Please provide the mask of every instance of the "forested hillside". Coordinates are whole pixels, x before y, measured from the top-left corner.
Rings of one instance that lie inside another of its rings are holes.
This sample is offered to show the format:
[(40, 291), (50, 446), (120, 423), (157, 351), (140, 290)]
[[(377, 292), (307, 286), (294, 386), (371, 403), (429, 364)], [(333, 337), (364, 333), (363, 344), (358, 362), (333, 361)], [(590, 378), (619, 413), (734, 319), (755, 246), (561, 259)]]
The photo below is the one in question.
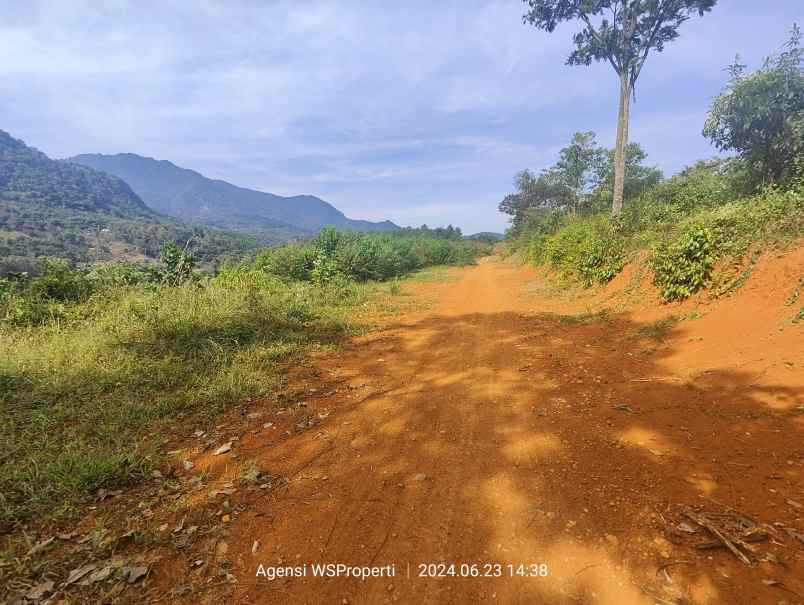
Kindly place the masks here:
[(204, 261), (211, 261), (224, 255), (237, 256), (256, 246), (256, 241), (246, 237), (208, 228), (188, 226), (154, 211), (121, 179), (83, 166), (51, 159), (5, 132), (0, 130), (0, 272), (31, 270), (39, 256), (55, 256), (77, 261), (108, 260), (114, 258), (158, 257), (160, 246), (166, 241), (185, 242), (192, 239), (197, 256)]
[(348, 219), (341, 211), (318, 197), (307, 195), (285, 197), (236, 186), (225, 181), (210, 179), (197, 172), (179, 167), (168, 161), (161, 161), (128, 153), (115, 155), (85, 154), (72, 157), (69, 161), (117, 176), (125, 180), (152, 208), (183, 220), (250, 233), (263, 239), (288, 241), (294, 238), (311, 236), (325, 226), (362, 231), (390, 231), (398, 228), (391, 221), (375, 222)]
[(106, 213), (113, 216), (129, 218), (154, 217), (154, 213), (131, 189), (125, 182), (118, 178), (99, 173), (89, 168), (69, 163), (52, 160), (43, 153), (12, 137), (7, 132), (0, 130), (0, 190), (4, 201), (43, 205), (47, 207)]

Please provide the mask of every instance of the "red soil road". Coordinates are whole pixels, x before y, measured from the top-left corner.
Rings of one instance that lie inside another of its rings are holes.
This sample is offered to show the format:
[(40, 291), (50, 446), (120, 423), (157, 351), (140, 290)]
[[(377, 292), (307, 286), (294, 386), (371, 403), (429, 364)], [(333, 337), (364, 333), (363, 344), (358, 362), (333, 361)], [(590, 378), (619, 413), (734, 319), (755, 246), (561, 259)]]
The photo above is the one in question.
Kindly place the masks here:
[[(678, 323), (663, 344), (637, 336), (639, 313), (623, 313), (598, 321), (573, 321), (543, 310), (570, 312), (571, 306), (527, 293), (536, 281), (532, 272), (492, 256), (475, 267), (453, 270), (454, 282), (418, 285), (418, 293), (436, 299), (430, 311), (407, 314), (389, 329), (355, 341), (342, 352), (321, 358), (294, 379), (314, 376), (307, 405), (328, 415), (319, 425), (286, 438), (251, 434), (241, 442), (240, 456), (289, 479), (288, 485), (269, 494), (249, 497), (245, 511), (231, 522), (224, 554), (237, 581), (207, 593), (200, 602), (263, 603), (513, 603), (625, 605), (804, 602), (804, 545), (782, 534), (777, 543), (757, 543), (755, 558), (772, 552), (782, 564), (765, 561), (750, 569), (724, 550), (695, 550), (694, 544), (712, 540), (703, 530), (693, 537), (672, 532), (682, 506), (698, 506), (711, 512), (733, 508), (763, 523), (780, 523), (804, 532), (804, 512), (785, 501), (804, 503), (804, 340), (801, 326), (782, 322), (798, 308), (784, 307), (784, 287), (763, 298), (746, 289), (743, 314), (732, 313), (729, 301), (702, 319)], [(369, 567), (395, 565), (395, 578), (311, 578), (309, 565), (317, 561)], [(420, 563), (477, 564), (477, 570), (501, 563), (501, 577), (419, 577)], [(260, 563), (265, 567), (308, 565), (308, 577), (269, 580), (256, 575)], [(191, 572), (176, 561), (155, 572), (163, 586)], [(535, 564), (547, 564), (547, 577), (522, 577), (510, 571)], [(788, 271), (801, 270), (801, 250), (786, 260)]]

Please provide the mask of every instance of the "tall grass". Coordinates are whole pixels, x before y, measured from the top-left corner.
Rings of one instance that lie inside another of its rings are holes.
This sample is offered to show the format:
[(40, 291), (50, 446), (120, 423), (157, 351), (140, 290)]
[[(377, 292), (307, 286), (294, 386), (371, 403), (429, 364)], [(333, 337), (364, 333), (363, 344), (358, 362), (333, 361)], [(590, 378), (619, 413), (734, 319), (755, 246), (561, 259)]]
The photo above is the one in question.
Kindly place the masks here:
[(0, 524), (6, 525), (44, 510), (63, 509), (87, 492), (144, 474), (158, 458), (155, 426), (185, 418), (211, 417), (230, 403), (276, 390), (281, 379), (278, 363), (299, 354), (307, 344), (334, 342), (350, 331), (344, 315), (365, 299), (367, 288), (351, 282), (317, 285), (285, 282), (259, 271), (230, 271), (214, 278), (150, 291), (134, 285), (80, 305), (93, 308), (86, 318), (24, 327), (0, 325)]

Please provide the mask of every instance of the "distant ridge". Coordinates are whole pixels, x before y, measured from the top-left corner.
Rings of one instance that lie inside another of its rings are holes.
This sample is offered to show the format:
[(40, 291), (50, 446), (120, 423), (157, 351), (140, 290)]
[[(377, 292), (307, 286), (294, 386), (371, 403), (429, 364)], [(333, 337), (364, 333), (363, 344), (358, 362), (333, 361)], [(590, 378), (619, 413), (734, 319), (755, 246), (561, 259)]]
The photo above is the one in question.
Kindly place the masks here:
[(376, 222), (350, 219), (329, 203), (311, 195), (287, 197), (240, 187), (224, 181), (210, 179), (195, 171), (177, 166), (170, 161), (158, 160), (129, 153), (115, 155), (85, 154), (74, 156), (66, 161), (86, 166), (121, 178), (152, 208), (183, 220), (259, 235), (285, 233), (289, 238), (309, 236), (329, 224), (342, 229), (365, 231), (392, 231), (400, 228), (390, 221)]
[(235, 256), (258, 246), (257, 240), (242, 234), (183, 224), (174, 218), (155, 212), (120, 178), (85, 166), (53, 159), (0, 129), (0, 274), (34, 270), (38, 257), (53, 256), (80, 262), (117, 259), (152, 258), (158, 256), (161, 244), (166, 241), (193, 241), (194, 251), (201, 261), (210, 261), (227, 254)]
[(9, 133), (0, 129), (0, 195), (5, 201), (82, 211), (99, 212), (125, 218), (145, 218), (156, 219), (156, 215), (124, 181), (117, 177), (99, 173), (91, 168), (54, 160), (35, 148), (27, 146), (23, 141), (12, 137)]

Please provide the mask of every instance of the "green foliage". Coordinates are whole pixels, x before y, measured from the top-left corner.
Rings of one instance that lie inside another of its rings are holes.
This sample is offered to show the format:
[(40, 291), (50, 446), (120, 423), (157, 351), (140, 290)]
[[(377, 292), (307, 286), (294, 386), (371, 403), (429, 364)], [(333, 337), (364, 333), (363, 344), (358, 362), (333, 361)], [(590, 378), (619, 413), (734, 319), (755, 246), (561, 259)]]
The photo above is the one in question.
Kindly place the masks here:
[(183, 242), (193, 239), (194, 255), (202, 262), (213, 268), (228, 258), (239, 260), (258, 247), (257, 241), (242, 235), (218, 230), (185, 225), (165, 219), (133, 218), (122, 218), (103, 213), (50, 207), (39, 204), (5, 201), (0, 191), (0, 275), (10, 272), (35, 271), (37, 258), (45, 256), (66, 258), (75, 262), (87, 262), (146, 257), (153, 259), (159, 258), (161, 245), (166, 241)]
[(349, 281), (319, 285), (284, 281), (261, 270), (224, 268), (216, 278), (204, 277), (175, 286), (166, 285), (156, 270), (150, 272), (122, 265), (81, 270), (54, 260), (36, 278), (13, 277), (0, 280), (0, 296), (18, 295), (30, 303), (62, 304), (73, 311), (69, 321), (42, 319), (20, 327), (0, 321), (0, 473), (0, 529), (44, 512), (59, 512), (94, 491), (141, 476), (159, 462), (160, 427), (174, 423), (179, 430), (210, 420), (226, 406), (280, 388), (280, 362), (301, 352), (310, 343), (334, 343), (351, 329), (345, 318), (364, 302), (367, 289)]
[(509, 237), (516, 237), (523, 232), (531, 225), (540, 222), (543, 216), (547, 215), (554, 211), (568, 208), (572, 202), (572, 192), (557, 177), (556, 171), (547, 169), (538, 178), (529, 170), (520, 171), (514, 178), (516, 192), (505, 196), (499, 206), (499, 211), (511, 216), (512, 227), (508, 230)]
[(423, 229), (407, 229), (392, 233), (360, 233), (352, 231), (340, 231), (330, 227), (324, 229), (308, 244), (293, 244), (266, 250), (258, 254), (253, 266), (273, 275), (286, 279), (326, 283), (340, 278), (360, 281), (382, 281), (402, 276), (424, 267), (436, 265), (458, 265), (473, 264), (475, 256), (489, 252), (490, 245), (481, 241), (460, 239), (455, 233), (460, 231), (444, 231), (437, 237), (432, 234), (437, 230)]
[[(571, 65), (589, 65), (594, 61), (608, 60), (618, 73), (627, 72), (632, 86), (636, 80), (649, 52), (653, 49), (660, 53), (667, 43), (676, 39), (681, 24), (695, 14), (702, 15), (712, 9), (717, 0), (682, 0), (671, 2), (652, 0), (637, 2), (612, 2), (608, 0), (598, 0), (579, 2), (575, 0), (524, 0), (529, 9), (524, 16), (524, 21), (551, 33), (561, 22), (581, 20), (586, 26), (573, 37), (575, 49), (566, 62)], [(593, 20), (603, 19), (598, 27), (593, 26)]]
[(659, 245), (653, 252), (651, 262), (655, 275), (654, 281), (660, 287), (662, 296), (667, 300), (677, 300), (686, 298), (703, 287), (709, 279), (715, 261), (713, 237), (712, 232), (704, 227), (694, 227), (683, 232), (677, 240)]
[(540, 255), (542, 260), (566, 276), (574, 276), (587, 286), (597, 283), (607, 283), (621, 270), (624, 263), (623, 242), (613, 227), (610, 219), (602, 215), (597, 217), (570, 218), (553, 234), (542, 238), (537, 246), (531, 249), (536, 255)]
[(25, 204), (35, 204), (84, 211), (98, 211), (121, 217), (152, 217), (153, 213), (124, 181), (115, 177), (66, 162), (56, 161), (0, 130), (0, 197), (10, 201), (18, 201)]
[(180, 285), (190, 279), (192, 276), (195, 265), (195, 260), (189, 249), (190, 242), (187, 242), (184, 248), (179, 247), (175, 242), (165, 242), (162, 247), (161, 252), (161, 261), (163, 265), (162, 276), (162, 281), (168, 285), (175, 286)]
[(313, 283), (320, 284), (330, 283), (340, 276), (338, 264), (334, 258), (328, 256), (320, 250), (313, 262), (313, 268), (310, 273), (310, 278)]
[(651, 187), (625, 205), (620, 220), (621, 230), (641, 243), (639, 247), (652, 245), (667, 235), (678, 223), (694, 213), (715, 208), (746, 196), (749, 190), (741, 161), (716, 159), (707, 161), (702, 161)]
[[(556, 210), (576, 214), (588, 214), (601, 211), (611, 205), (614, 151), (597, 146), (594, 132), (574, 133), (570, 144), (559, 151), (559, 159), (554, 165), (544, 170), (538, 177), (528, 170), (520, 171), (514, 178), (515, 193), (507, 195), (499, 205), (499, 210), (512, 216), (509, 236), (516, 237), (523, 232), (533, 230), (534, 226), (550, 218)], [(625, 178), (625, 199), (628, 200), (643, 193), (661, 181), (663, 177), (661, 171), (657, 168), (644, 165), (647, 155), (638, 143), (630, 143), (626, 149)]]
[(450, 224), (446, 227), (430, 228), (425, 224), (418, 228), (406, 227), (400, 229), (402, 235), (411, 236), (421, 236), (439, 239), (461, 240), (463, 236), (461, 229)]
[(769, 184), (789, 184), (795, 176), (796, 161), (804, 155), (804, 72), (802, 68), (804, 50), (801, 46), (801, 33), (796, 26), (784, 52), (767, 58), (760, 69), (750, 74), (745, 74), (745, 66), (739, 63), (739, 56), (730, 69), (732, 76), (725, 89), (713, 102), (703, 132), (720, 150), (733, 150), (739, 153), (753, 173), (755, 182)]
[(312, 246), (298, 244), (290, 244), (266, 249), (258, 253), (254, 263), (254, 267), (279, 277), (291, 280), (304, 281), (311, 281), (311, 273), (313, 269), (316, 253)]
[(666, 301), (682, 299), (718, 280), (728, 279), (726, 272), (719, 276), (713, 274), (716, 263), (725, 258), (740, 260), (752, 247), (800, 236), (804, 233), (804, 189), (771, 190), (758, 194), (747, 194), (751, 189), (743, 161), (732, 159), (701, 162), (652, 187), (626, 205), (615, 230), (603, 211), (595, 215), (574, 217), (567, 211), (554, 211), (528, 223), (523, 233), (512, 242), (513, 249), (531, 262), (548, 266), (587, 285), (606, 282), (621, 269), (626, 258), (637, 251), (648, 249), (656, 283)]
[[(659, 168), (644, 165), (647, 155), (639, 143), (633, 142), (627, 144), (625, 151), (624, 200), (628, 201), (641, 195), (662, 181), (664, 177), (662, 172)], [(604, 154), (604, 160), (598, 163), (597, 172), (595, 180), (596, 185), (586, 201), (584, 206), (593, 211), (602, 211), (611, 207), (614, 176), (615, 149), (605, 149)]]
[(551, 170), (554, 174), (554, 178), (565, 185), (571, 193), (571, 209), (575, 214), (580, 211), (586, 194), (598, 184), (598, 177), (606, 163), (606, 151), (597, 145), (594, 132), (590, 131), (584, 133), (578, 132), (574, 134), (569, 145), (559, 151), (559, 160)]
[(31, 325), (53, 320), (66, 320), (74, 316), (74, 304), (87, 301), (95, 289), (95, 281), (89, 277), (86, 271), (74, 269), (67, 260), (52, 258), (44, 258), (39, 261), (37, 268), (38, 275), (30, 280), (25, 276), (4, 279), (0, 288), (0, 322), (21, 325)]

